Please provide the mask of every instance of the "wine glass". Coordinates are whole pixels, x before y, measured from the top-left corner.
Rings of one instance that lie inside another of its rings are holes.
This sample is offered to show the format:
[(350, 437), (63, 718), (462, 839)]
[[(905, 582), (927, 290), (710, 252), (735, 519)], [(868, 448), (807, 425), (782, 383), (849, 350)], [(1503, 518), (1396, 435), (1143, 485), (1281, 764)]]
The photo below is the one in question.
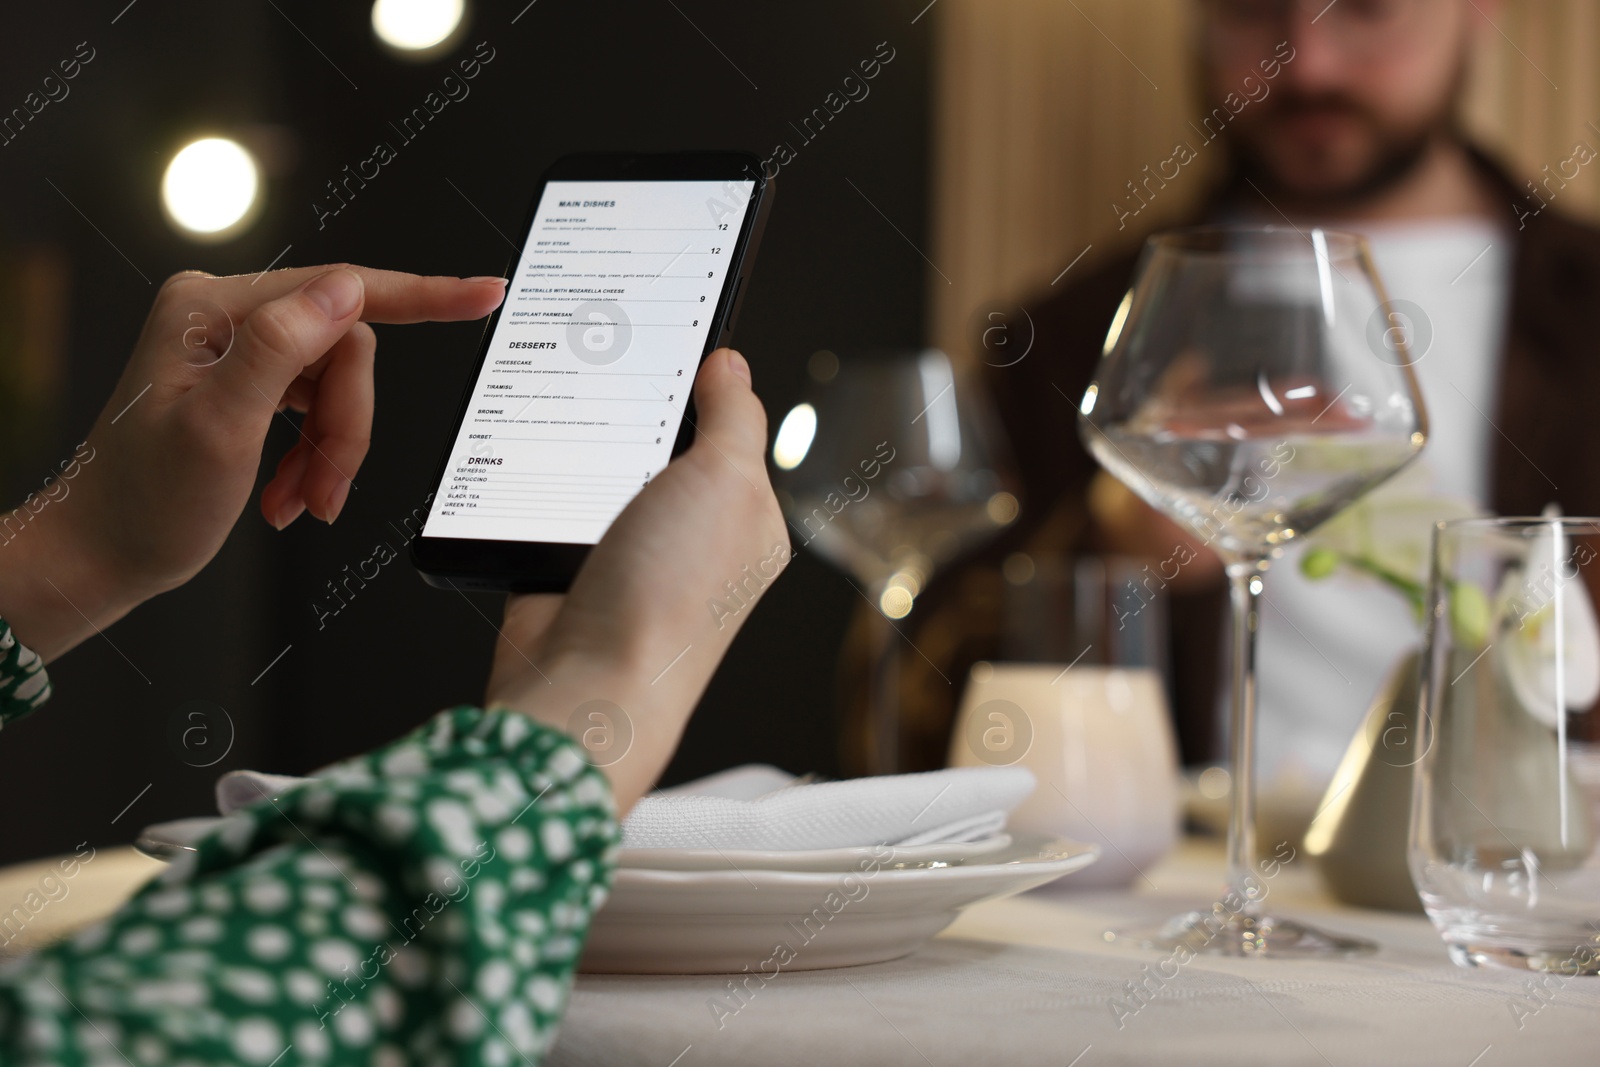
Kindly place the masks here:
[(933, 574), (1013, 521), (1019, 511), (1007, 448), (987, 398), (975, 380), (959, 372), (943, 351), (929, 349), (869, 354), (842, 361), (832, 352), (820, 351), (809, 360), (807, 388), (781, 422), (773, 444), (774, 483), (795, 539), (857, 580), (881, 622), (873, 636), (873, 676), (869, 698), (869, 765), (875, 774), (901, 770), (901, 728), (895, 682), (902, 636), (894, 623), (907, 617)]
[(1151, 237), (1134, 280), (1111, 324), (1099, 364), (1080, 404), (1080, 434), (1098, 462), (1151, 505), (1191, 529), (1221, 557), (1230, 583), (1232, 612), (1231, 728), (1232, 802), (1228, 840), (1226, 893), (1209, 907), (1180, 915), (1157, 930), (1127, 934), (1152, 947), (1253, 956), (1320, 956), (1371, 951), (1371, 943), (1328, 933), (1265, 913), (1262, 902), (1283, 855), (1256, 864), (1253, 745), (1256, 707), (1255, 639), (1266, 573), (1283, 549), (1412, 461), (1426, 442), (1427, 419), (1412, 364), (1406, 318), (1389, 303), (1363, 237), (1345, 233), (1277, 227), (1202, 227)]

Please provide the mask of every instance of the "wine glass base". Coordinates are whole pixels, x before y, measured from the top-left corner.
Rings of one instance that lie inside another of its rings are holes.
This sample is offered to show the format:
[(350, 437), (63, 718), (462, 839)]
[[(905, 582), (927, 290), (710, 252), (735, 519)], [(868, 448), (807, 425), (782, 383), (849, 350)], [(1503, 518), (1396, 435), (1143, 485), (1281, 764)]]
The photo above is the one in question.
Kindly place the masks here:
[(1190, 953), (1239, 957), (1322, 958), (1371, 954), (1378, 946), (1370, 941), (1323, 931), (1291, 919), (1268, 915), (1194, 911), (1173, 917), (1161, 926), (1107, 931), (1107, 941), (1124, 941), (1146, 948), (1167, 951), (1187, 949)]
[(1487, 968), (1559, 973), (1565, 976), (1600, 976), (1600, 955), (1581, 943), (1542, 950), (1460, 942), (1447, 942), (1450, 958), (1460, 966), (1470, 968)]

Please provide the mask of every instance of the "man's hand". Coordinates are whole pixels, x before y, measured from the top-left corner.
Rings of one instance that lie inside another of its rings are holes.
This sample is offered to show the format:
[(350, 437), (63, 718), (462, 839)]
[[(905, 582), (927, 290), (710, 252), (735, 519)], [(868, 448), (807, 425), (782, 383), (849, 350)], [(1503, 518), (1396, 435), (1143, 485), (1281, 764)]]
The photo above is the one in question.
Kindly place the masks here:
[(622, 812), (652, 786), (670, 758), (689, 716), (751, 607), (791, 557), (787, 529), (765, 467), (766, 423), (764, 410), (751, 389), (748, 365), (738, 353), (723, 348), (708, 357), (694, 384), (698, 422), (695, 444), (647, 485), (621, 514), (589, 556), (568, 595), (512, 597), (489, 683), (489, 704), (511, 707), (553, 727), (583, 735), (587, 721), (573, 717), (584, 705), (601, 700), (610, 711), (612, 738), (626, 737), (625, 750), (592, 754), (610, 777)]
[(163, 285), (119, 384), (88, 437), (88, 449), (64, 495), (48, 505), (0, 549), (0, 609), (19, 637), (49, 661), (151, 596), (181, 585), (214, 556), (245, 507), (256, 479), (268, 428), (286, 406), (305, 413), (300, 440), (282, 459), (260, 502), (265, 519), (280, 529), (306, 511), (329, 523), (339, 514), (367, 449), (373, 413), (373, 369), (376, 338), (367, 322), (455, 321), (482, 318), (502, 300), (505, 280), (432, 277), (341, 266), (297, 268), (260, 275), (217, 278), (198, 272), (178, 274)]

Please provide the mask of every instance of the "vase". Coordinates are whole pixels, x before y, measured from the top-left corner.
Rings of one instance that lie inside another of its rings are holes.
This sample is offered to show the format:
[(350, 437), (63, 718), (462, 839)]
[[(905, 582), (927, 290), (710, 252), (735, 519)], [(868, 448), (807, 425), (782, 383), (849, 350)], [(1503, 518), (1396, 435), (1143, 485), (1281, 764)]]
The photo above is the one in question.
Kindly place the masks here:
[(1414, 772), (1428, 742), (1421, 728), (1421, 649), (1413, 649), (1403, 656), (1385, 678), (1334, 774), (1305, 838), (1306, 852), (1315, 859), (1328, 892), (1340, 902), (1354, 906), (1406, 912), (1421, 912), (1421, 905), (1409, 871), (1407, 850)]

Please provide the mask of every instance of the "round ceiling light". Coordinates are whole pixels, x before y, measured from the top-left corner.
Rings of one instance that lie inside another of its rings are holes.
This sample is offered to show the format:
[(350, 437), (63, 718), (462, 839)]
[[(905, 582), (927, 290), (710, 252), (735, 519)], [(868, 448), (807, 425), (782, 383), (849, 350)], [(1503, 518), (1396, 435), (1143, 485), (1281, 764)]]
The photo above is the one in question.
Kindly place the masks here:
[(167, 167), (162, 184), (162, 201), (169, 220), (185, 235), (202, 240), (220, 240), (233, 236), (248, 225), (259, 206), (261, 184), (259, 168), (250, 153), (236, 141), (219, 137), (207, 137), (188, 144), (175, 155)]
[(465, 14), (465, 0), (376, 0), (372, 9), (372, 22), (375, 33), (383, 43), (403, 53), (428, 53), (439, 49), (450, 42), (462, 24)]

